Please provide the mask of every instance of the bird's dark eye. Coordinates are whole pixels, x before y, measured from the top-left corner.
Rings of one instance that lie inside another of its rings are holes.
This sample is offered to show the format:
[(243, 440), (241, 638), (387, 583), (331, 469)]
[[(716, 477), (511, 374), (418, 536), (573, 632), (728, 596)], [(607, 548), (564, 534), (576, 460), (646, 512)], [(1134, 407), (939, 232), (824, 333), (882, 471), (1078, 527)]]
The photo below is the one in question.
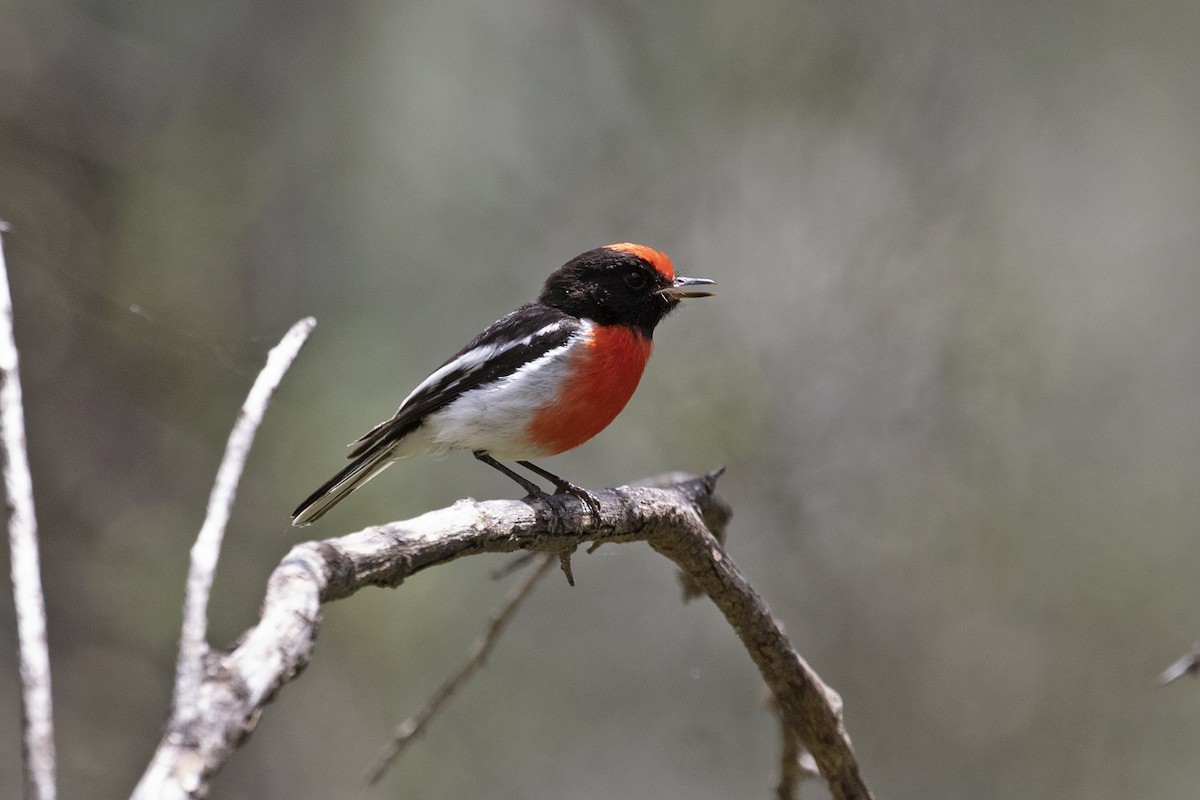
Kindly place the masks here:
[(638, 290), (645, 288), (647, 281), (645, 273), (639, 270), (633, 270), (626, 274), (625, 281), (631, 289)]

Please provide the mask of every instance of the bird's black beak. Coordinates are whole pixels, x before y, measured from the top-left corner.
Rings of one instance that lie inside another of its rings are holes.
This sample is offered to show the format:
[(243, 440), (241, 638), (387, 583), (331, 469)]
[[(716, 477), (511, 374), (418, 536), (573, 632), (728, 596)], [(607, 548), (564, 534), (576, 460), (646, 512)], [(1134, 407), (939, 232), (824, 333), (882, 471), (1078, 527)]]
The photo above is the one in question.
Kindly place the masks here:
[(672, 285), (659, 290), (658, 293), (675, 300), (713, 296), (713, 292), (702, 290), (691, 290), (686, 287), (705, 285), (715, 285), (715, 281), (708, 279), (677, 276), (674, 280)]

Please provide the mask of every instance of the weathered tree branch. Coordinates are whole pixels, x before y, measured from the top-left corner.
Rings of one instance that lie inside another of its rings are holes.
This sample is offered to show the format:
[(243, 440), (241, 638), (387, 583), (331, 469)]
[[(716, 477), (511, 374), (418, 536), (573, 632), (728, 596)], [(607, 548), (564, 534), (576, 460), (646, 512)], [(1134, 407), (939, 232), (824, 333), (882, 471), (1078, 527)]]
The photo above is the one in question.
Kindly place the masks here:
[(315, 325), (315, 320), (309, 316), (295, 323), (276, 347), (271, 350), (242, 407), (229, 438), (209, 499), (206, 516), (190, 554), (172, 712), (180, 724), (186, 724), (185, 716), (195, 712), (198, 689), (202, 679), (208, 650), (207, 638), (207, 608), (224, 533), (245, 462), (271, 396)]
[[(13, 332), (13, 312), (3, 248), (0, 240), (0, 428), (2, 432), (5, 488), (10, 514), (8, 523), (14, 603), (17, 621), (23, 716), (23, 754), (25, 777), (25, 796), (30, 800), (52, 800), (55, 796), (55, 751), (53, 733), (51, 682), (46, 619), (40, 572), (40, 562), (31, 475), (28, 462), (21, 388), (18, 370), (18, 353)], [(0, 221), (0, 235), (7, 229)]]
[(204, 797), (211, 777), (253, 731), (266, 704), (307, 665), (312, 656), (323, 603), (344, 598), (367, 586), (396, 587), (414, 573), (466, 556), (486, 552), (540, 551), (558, 554), (570, 553), (583, 543), (646, 541), (657, 551), (672, 559), (720, 608), (746, 646), (775, 697), (785, 722), (814, 756), (835, 798), (871, 798), (859, 774), (854, 754), (840, 719), (840, 701), (794, 650), (761, 599), (745, 581), (710, 530), (722, 529), (730, 509), (715, 492), (717, 474), (681, 481), (665, 488), (625, 487), (595, 492), (601, 507), (596, 518), (575, 498), (555, 496), (551, 501), (464, 501), (407, 521), (377, 526), (338, 538), (295, 545), (270, 577), (259, 623), (244, 634), (231, 653), (213, 653), (198, 692), (197, 712), (185, 728), (170, 724), (138, 789), (141, 797), (163, 799)]
[(842, 723), (841, 700), (791, 646), (784, 632), (765, 604), (701, 521), (691, 520), (682, 535), (658, 535), (646, 538), (653, 548), (676, 563), (690, 579), (704, 591), (723, 613), (740, 638), (773, 694), (785, 724), (795, 731), (804, 747), (812, 755), (835, 798), (870, 798), (871, 794), (860, 776), (854, 752)]
[[(271, 396), (315, 325), (315, 320), (309, 316), (295, 323), (268, 355), (267, 363), (259, 373), (240, 411), (231, 433), (211, 491), (205, 519), (191, 551), (185, 594), (180, 642), (171, 712), (167, 727), (168, 733), (191, 730), (206, 713), (206, 698), (201, 691), (214, 657), (207, 642), (207, 609), (221, 545), (245, 462)], [(159, 797), (160, 777), (153, 762), (135, 789), (134, 797), (148, 800)]]

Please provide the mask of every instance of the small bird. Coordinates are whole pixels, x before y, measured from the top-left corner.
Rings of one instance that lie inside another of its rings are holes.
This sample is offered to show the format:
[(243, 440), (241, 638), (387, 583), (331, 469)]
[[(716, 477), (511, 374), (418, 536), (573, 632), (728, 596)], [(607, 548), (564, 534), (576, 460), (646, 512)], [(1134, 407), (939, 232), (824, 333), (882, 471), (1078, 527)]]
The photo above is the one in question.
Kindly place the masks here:
[(510, 459), (554, 484), (556, 492), (577, 495), (596, 513), (599, 504), (584, 490), (528, 461), (581, 446), (611, 423), (634, 393), (652, 350), (652, 336), (657, 324), (685, 298), (712, 296), (712, 292), (690, 288), (716, 283), (708, 279), (676, 276), (668, 255), (640, 244), (619, 243), (588, 250), (549, 275), (538, 299), (500, 318), (422, 382), (403, 401), (394, 415), (351, 444), (351, 463), (311, 494), (292, 514), (292, 525), (308, 525), (396, 460), (466, 450), (520, 484), (531, 496), (545, 497), (541, 487), (499, 462)]

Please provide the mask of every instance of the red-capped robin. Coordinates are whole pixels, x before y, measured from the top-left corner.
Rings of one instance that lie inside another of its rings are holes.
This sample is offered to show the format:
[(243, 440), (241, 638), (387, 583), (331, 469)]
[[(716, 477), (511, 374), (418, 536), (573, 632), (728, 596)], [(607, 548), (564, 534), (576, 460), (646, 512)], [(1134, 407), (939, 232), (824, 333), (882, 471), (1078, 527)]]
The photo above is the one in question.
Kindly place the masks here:
[(537, 301), (524, 305), (495, 322), (414, 389), (391, 417), (351, 444), (351, 464), (322, 485), (293, 512), (292, 523), (300, 527), (314, 522), (342, 499), (398, 459), (464, 450), (510, 477), (533, 496), (546, 496), (537, 485), (497, 461), (512, 460), (553, 483), (557, 493), (574, 493), (596, 511), (598, 503), (585, 490), (527, 461), (564, 452), (589, 440), (611, 423), (634, 393), (652, 350), (652, 336), (657, 324), (685, 298), (709, 296), (713, 293), (689, 287), (715, 284), (713, 280), (676, 276), (668, 255), (639, 244), (617, 243), (581, 253), (549, 276)]

